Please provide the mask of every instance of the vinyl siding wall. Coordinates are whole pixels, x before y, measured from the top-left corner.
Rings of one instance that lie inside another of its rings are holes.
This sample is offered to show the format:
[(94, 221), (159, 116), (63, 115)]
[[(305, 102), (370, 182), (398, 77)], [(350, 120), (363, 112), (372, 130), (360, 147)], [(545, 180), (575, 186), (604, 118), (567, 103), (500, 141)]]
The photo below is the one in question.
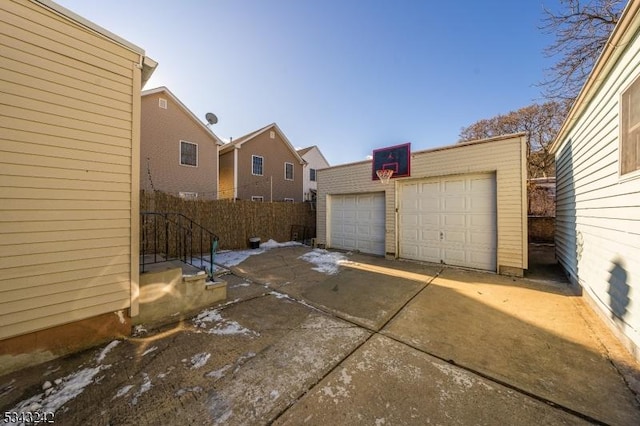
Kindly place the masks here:
[(313, 148), (306, 153), (302, 157), (308, 164), (304, 166), (303, 186), (304, 200), (308, 200), (311, 199), (310, 190), (317, 190), (317, 174), (316, 177), (316, 181), (310, 181), (310, 169), (314, 169), (319, 170), (328, 167), (327, 162), (317, 148)]
[(0, 339), (131, 307), (132, 287), (137, 281), (137, 191), (139, 168), (139, 116), (140, 70), (136, 68), (140, 55), (33, 2), (5, 0), (0, 3), (0, 100)]
[[(198, 194), (198, 198), (213, 199), (218, 198), (218, 154), (216, 141), (202, 128), (178, 105), (168, 96), (161, 92), (145, 95), (142, 99), (141, 139), (141, 188), (147, 190), (153, 189), (169, 193), (178, 196), (180, 192), (193, 192)], [(197, 145), (197, 167), (180, 165), (180, 141), (186, 141)], [(159, 98), (167, 99), (167, 109), (159, 108)]]
[(636, 172), (625, 176), (619, 175), (619, 144), (620, 100), (621, 94), (640, 74), (640, 40), (637, 35), (604, 82), (593, 99), (562, 141), (556, 152), (557, 186), (556, 227), (556, 247), (558, 259), (574, 283), (579, 283), (603, 315), (629, 338), (636, 347), (640, 347), (640, 305), (637, 293), (640, 287), (640, 173)]
[(498, 232), (497, 263), (499, 271), (509, 268), (527, 269), (526, 195), (525, 186), (525, 138), (521, 136), (490, 140), (426, 151), (415, 152), (411, 154), (411, 178), (393, 179), (387, 186), (371, 179), (371, 161), (355, 163), (327, 168), (318, 172), (317, 231), (318, 243), (326, 244), (330, 223), (328, 202), (330, 195), (385, 191), (385, 205), (386, 227), (385, 250), (388, 255), (396, 257), (397, 249), (396, 182), (448, 175), (479, 173), (495, 173), (497, 190), (497, 228)]
[[(275, 139), (270, 139), (270, 129), (254, 138), (243, 143), (238, 151), (238, 198), (250, 200), (252, 196), (263, 196), (265, 202), (270, 201), (272, 196), (273, 201), (282, 201), (286, 198), (291, 198), (298, 202), (303, 201), (303, 184), (302, 165), (288, 148), (286, 142), (282, 140), (279, 134), (275, 131)], [(264, 160), (263, 165), (263, 176), (252, 175), (252, 155), (262, 156)], [(292, 163), (294, 170), (294, 180), (285, 180), (284, 162)]]

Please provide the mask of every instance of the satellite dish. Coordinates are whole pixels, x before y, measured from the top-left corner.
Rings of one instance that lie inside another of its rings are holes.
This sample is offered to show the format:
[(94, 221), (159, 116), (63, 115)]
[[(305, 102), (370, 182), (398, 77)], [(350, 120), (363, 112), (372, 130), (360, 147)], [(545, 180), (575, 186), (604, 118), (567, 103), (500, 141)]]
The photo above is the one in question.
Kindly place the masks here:
[(205, 117), (207, 121), (209, 124), (210, 125), (216, 124), (218, 121), (218, 119), (216, 115), (210, 112), (208, 113), (206, 113)]

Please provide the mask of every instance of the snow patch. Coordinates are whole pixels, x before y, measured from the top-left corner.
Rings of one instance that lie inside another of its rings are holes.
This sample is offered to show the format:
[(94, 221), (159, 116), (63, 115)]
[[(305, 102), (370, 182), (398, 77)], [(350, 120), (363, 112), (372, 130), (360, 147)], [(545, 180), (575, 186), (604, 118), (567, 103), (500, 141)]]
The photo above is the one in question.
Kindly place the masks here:
[[(270, 249), (295, 246), (301, 246), (301, 243), (292, 241), (288, 242), (279, 243), (271, 239), (266, 242), (261, 244), (259, 249), (252, 249), (236, 251), (220, 251), (216, 253), (214, 261), (218, 264), (228, 267), (235, 266), (241, 263), (249, 257), (255, 255), (261, 254)], [(206, 258), (202, 260), (208, 265)]]
[(121, 397), (127, 394), (133, 387), (133, 385), (126, 385), (119, 389), (113, 399)]
[(243, 283), (240, 283), (229, 287), (232, 288), (245, 287), (249, 287), (251, 284), (247, 282)]
[(14, 412), (33, 412), (37, 411), (42, 412), (56, 412), (66, 403), (81, 394), (87, 386), (93, 382), (95, 377), (101, 370), (109, 368), (111, 365), (100, 365), (93, 368), (86, 368), (62, 378), (54, 380), (54, 384), (47, 382), (43, 385), (44, 392), (18, 403), (15, 407), (7, 411)]
[(152, 347), (144, 351), (142, 354), (143, 357), (148, 354), (158, 349), (157, 345)]
[(202, 311), (193, 321), (196, 326), (200, 328), (207, 328), (207, 323), (214, 323), (213, 327), (208, 330), (208, 333), (219, 335), (252, 335), (259, 336), (259, 333), (245, 328), (235, 321), (231, 320), (227, 320), (222, 317), (218, 309), (207, 309), (209, 310)]
[(211, 355), (212, 354), (204, 352), (194, 355), (191, 359), (191, 365), (192, 363), (191, 369), (197, 369), (203, 367), (207, 362)]
[(118, 317), (121, 324), (125, 324), (125, 318), (122, 310), (114, 312)]
[(137, 405), (139, 397), (150, 390), (152, 386), (151, 380), (150, 379), (147, 373), (142, 373), (144, 381), (143, 382), (140, 388), (136, 393), (133, 398), (131, 402), (131, 405)]
[(213, 378), (217, 380), (220, 379), (225, 376), (226, 372), (233, 366), (231, 365), (226, 365), (218, 369), (210, 372), (205, 375), (209, 377)]
[(324, 249), (315, 249), (299, 257), (300, 259), (316, 265), (313, 270), (330, 275), (336, 274), (339, 270), (339, 265), (344, 263), (348, 260), (342, 253), (334, 252), (330, 252)]
[(120, 344), (120, 340), (114, 340), (105, 347), (98, 356), (97, 359), (97, 363), (101, 363), (109, 352), (119, 344)]
[(202, 390), (203, 389), (199, 386), (194, 386), (196, 387), (187, 388), (176, 391), (175, 396), (181, 396), (187, 393), (196, 392), (201, 392)]

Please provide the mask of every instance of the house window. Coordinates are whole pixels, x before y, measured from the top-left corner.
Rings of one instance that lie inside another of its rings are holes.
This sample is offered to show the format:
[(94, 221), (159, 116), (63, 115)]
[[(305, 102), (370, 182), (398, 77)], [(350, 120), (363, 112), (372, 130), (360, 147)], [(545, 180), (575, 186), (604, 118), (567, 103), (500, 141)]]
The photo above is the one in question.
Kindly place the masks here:
[(262, 156), (260, 156), (252, 155), (252, 174), (255, 175), (262, 176), (263, 174), (263, 164), (264, 160)]
[(275, 131), (270, 131), (270, 139), (275, 139)]
[(316, 180), (316, 169), (312, 168), (310, 168), (310, 181), (315, 182)]
[(640, 170), (640, 76), (622, 93), (621, 130), (621, 143), (620, 152), (621, 174), (624, 175), (635, 171)]
[(198, 148), (197, 144), (189, 142), (184, 141), (180, 141), (180, 165), (192, 166), (197, 167), (198, 163)]
[(259, 202), (263, 202), (264, 201), (264, 197), (262, 196), (251, 196), (251, 201)]
[(166, 109), (167, 109), (167, 100), (163, 98), (159, 98), (159, 108)]
[(292, 203), (296, 201), (292, 198), (284, 198), (284, 202), (290, 202)]
[(294, 178), (294, 170), (293, 165), (294, 164), (285, 162), (285, 180), (293, 180)]

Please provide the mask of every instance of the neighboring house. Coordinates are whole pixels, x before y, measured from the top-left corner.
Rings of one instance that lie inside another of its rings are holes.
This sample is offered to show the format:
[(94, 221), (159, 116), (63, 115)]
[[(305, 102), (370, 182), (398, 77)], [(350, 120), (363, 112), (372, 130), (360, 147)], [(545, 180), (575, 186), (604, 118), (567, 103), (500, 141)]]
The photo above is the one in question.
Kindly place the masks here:
[(403, 177), (393, 178), (386, 184), (374, 179), (372, 160), (326, 168), (318, 172), (317, 231), (317, 243), (330, 248), (361, 251), (388, 257), (440, 263), (486, 270), (508, 275), (522, 276), (528, 265), (527, 252), (526, 138), (522, 133), (411, 153), (409, 166)]
[(300, 156), (306, 163), (303, 168), (303, 201), (315, 201), (317, 197), (317, 171), (321, 169), (329, 167), (329, 163), (325, 158), (318, 147), (314, 145), (310, 147), (304, 148), (297, 151)]
[(0, 64), (1, 108), (0, 157), (0, 374), (131, 333), (131, 317), (138, 314), (139, 200), (139, 145), (141, 89), (157, 65), (146, 56), (142, 49), (48, 0), (5, 0), (0, 2)]
[(218, 191), (218, 146), (224, 143), (202, 122), (166, 87), (160, 87), (142, 92), (141, 141), (141, 162), (140, 175), (141, 189), (148, 191), (161, 191), (185, 198), (216, 199)]
[(299, 202), (303, 201), (303, 167), (305, 162), (298, 154), (288, 139), (276, 124), (272, 123), (254, 132), (250, 133), (224, 145), (220, 149), (219, 167), (220, 191), (219, 198), (227, 198), (269, 202), (270, 201), (284, 201)]
[(585, 298), (615, 332), (636, 358), (640, 359), (640, 1), (632, 0), (628, 4), (572, 108), (551, 148), (556, 158), (557, 194), (556, 203), (556, 256), (572, 283), (579, 285)]

